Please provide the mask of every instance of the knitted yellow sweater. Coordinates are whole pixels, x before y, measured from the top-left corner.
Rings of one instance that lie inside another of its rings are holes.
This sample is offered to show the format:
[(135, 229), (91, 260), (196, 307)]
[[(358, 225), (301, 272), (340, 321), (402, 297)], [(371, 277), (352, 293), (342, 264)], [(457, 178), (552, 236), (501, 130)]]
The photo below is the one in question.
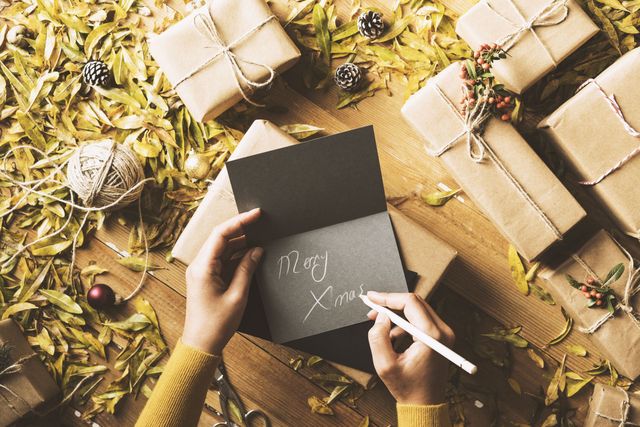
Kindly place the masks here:
[[(212, 355), (178, 342), (172, 356), (166, 366), (151, 396), (137, 422), (136, 426), (171, 427), (195, 426), (198, 422), (203, 406), (208, 387), (212, 380), (215, 369), (219, 361), (219, 357)], [(430, 406), (397, 404), (398, 418), (398, 427), (433, 427), (450, 426), (447, 404)]]

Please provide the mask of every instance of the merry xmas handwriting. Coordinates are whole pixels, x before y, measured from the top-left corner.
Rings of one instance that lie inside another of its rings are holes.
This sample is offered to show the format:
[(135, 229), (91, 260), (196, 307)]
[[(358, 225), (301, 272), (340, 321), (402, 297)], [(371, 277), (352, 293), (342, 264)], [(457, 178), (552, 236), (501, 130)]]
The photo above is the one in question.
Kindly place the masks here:
[[(322, 285), (327, 275), (328, 267), (329, 252), (328, 251), (303, 258), (298, 250), (292, 250), (288, 254), (281, 256), (278, 260), (278, 279), (293, 275), (304, 274), (308, 274), (314, 283), (318, 284), (320, 289), (324, 286), (324, 291), (320, 294), (317, 289), (310, 289), (309, 291), (313, 299), (313, 304), (303, 320), (303, 324), (315, 310), (321, 310), (329, 311), (333, 308), (339, 308), (349, 303), (359, 296), (365, 293), (364, 285), (360, 284), (358, 288), (344, 291), (336, 294), (336, 292), (333, 285)], [(319, 296), (315, 295), (318, 291)]]

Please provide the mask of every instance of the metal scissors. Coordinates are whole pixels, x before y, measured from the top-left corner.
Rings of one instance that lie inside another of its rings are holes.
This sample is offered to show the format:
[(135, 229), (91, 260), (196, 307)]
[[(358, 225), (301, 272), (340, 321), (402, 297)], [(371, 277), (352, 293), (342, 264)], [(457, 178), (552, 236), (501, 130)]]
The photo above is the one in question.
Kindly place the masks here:
[(215, 379), (220, 397), (220, 404), (224, 421), (214, 424), (213, 427), (242, 427), (232, 420), (231, 414), (229, 408), (229, 400), (239, 409), (242, 418), (242, 422), (248, 427), (252, 427), (254, 422), (258, 420), (262, 423), (258, 425), (266, 427), (270, 427), (270, 420), (264, 412), (255, 409), (247, 411), (239, 397), (232, 387), (227, 376), (226, 369), (221, 361), (215, 372)]

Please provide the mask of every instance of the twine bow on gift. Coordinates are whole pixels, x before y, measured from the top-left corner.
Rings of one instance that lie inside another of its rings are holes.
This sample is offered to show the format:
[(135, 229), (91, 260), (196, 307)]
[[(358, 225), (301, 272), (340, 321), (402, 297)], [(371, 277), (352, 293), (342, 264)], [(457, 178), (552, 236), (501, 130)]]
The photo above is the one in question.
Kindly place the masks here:
[(620, 409), (621, 413), (620, 418), (616, 418), (606, 414), (596, 411), (595, 415), (613, 422), (619, 422), (618, 427), (633, 426), (640, 426), (640, 424), (632, 422), (628, 420), (631, 408), (630, 397), (626, 390), (618, 387), (619, 390), (624, 393), (625, 398), (622, 400)]
[[(631, 300), (636, 294), (640, 292), (640, 268), (634, 268), (634, 260), (630, 253), (616, 241), (616, 243), (626, 256), (629, 261), (628, 266), (629, 273), (622, 297), (615, 307), (613, 313), (608, 312), (590, 326), (585, 328), (578, 328), (582, 333), (593, 334), (610, 319), (614, 317), (615, 311), (620, 310), (628, 315), (634, 323), (636, 327), (640, 328), (640, 321), (634, 311)], [(598, 278), (598, 276), (584, 260), (584, 259), (577, 254), (573, 254), (572, 257), (588, 274), (594, 278)]]
[(487, 155), (490, 159), (516, 189), (518, 193), (536, 212), (550, 231), (553, 233), (556, 239), (562, 240), (563, 236), (561, 232), (540, 207), (531, 197), (516, 178), (512, 175), (493, 150), (487, 143), (482, 136), (487, 120), (492, 117), (491, 113), (487, 110), (484, 102), (477, 103), (473, 109), (467, 110), (463, 117), (456, 107), (437, 84), (433, 83), (433, 87), (445, 103), (460, 121), (463, 127), (462, 131), (449, 142), (439, 149), (435, 150), (427, 149), (428, 153), (435, 157), (439, 157), (459, 142), (464, 137), (467, 143), (468, 156), (476, 163), (481, 163)]
[[(593, 84), (604, 97), (612, 110), (623, 126), (626, 132), (632, 137), (636, 138), (640, 137), (640, 131), (636, 130), (626, 119), (623, 112), (614, 95), (608, 95), (595, 79), (589, 79), (579, 87), (578, 91), (579, 91), (589, 84)], [(621, 168), (639, 154), (640, 154), (640, 143), (638, 146), (609, 169), (593, 180), (587, 181), (580, 181), (579, 184), (587, 186), (592, 186), (597, 184), (613, 173)]]
[(516, 23), (506, 17), (493, 7), (488, 0), (486, 2), (487, 6), (498, 16), (513, 26), (516, 29), (495, 42), (499, 45), (506, 51), (510, 50), (520, 39), (525, 33), (530, 32), (545, 50), (552, 62), (554, 66), (558, 65), (550, 50), (537, 34), (534, 28), (541, 27), (554, 26), (560, 24), (566, 20), (569, 13), (569, 9), (567, 5), (567, 0), (552, 0), (539, 12), (528, 19), (527, 20), (513, 0), (509, 0), (514, 9), (518, 14), (523, 22)]
[[(273, 81), (276, 75), (276, 71), (267, 64), (259, 63), (243, 58), (234, 53), (232, 49), (244, 41), (245, 39), (254, 34), (270, 22), (277, 19), (276, 15), (271, 15), (230, 43), (225, 43), (219, 33), (211, 15), (208, 11), (203, 12), (199, 12), (192, 15), (193, 24), (197, 31), (212, 42), (213, 46), (206, 47), (219, 49), (216, 53), (199, 66), (187, 73), (175, 83), (174, 88), (178, 86), (205, 69), (211, 64), (216, 61), (221, 57), (224, 57), (231, 68), (238, 89), (245, 101), (255, 106), (264, 106), (261, 104), (257, 103), (251, 99), (247, 91), (254, 91), (269, 86)], [(239, 65), (242, 63), (257, 66), (262, 68), (268, 71), (269, 77), (263, 81), (256, 81), (249, 78)]]

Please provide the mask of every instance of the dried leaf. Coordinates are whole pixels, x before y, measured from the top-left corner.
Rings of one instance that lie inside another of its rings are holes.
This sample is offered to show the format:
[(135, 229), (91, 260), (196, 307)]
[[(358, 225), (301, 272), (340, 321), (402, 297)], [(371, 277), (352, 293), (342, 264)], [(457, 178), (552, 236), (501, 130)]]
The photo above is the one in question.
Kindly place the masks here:
[(422, 201), (427, 204), (435, 207), (442, 206), (445, 204), (461, 191), (461, 189), (454, 189), (456, 190), (444, 191), (439, 191), (430, 193), (422, 192), (421, 197)]
[(527, 352), (527, 353), (529, 357), (539, 368), (544, 369), (545, 364), (544, 359), (533, 349), (528, 347)]
[(567, 397), (571, 397), (578, 393), (581, 389), (592, 381), (594, 377), (592, 376), (587, 376), (583, 378), (579, 375), (573, 372), (566, 372), (566, 393)]
[(517, 251), (513, 245), (509, 245), (508, 254), (508, 258), (511, 274), (515, 282), (517, 289), (524, 295), (529, 295), (529, 285), (525, 277), (525, 271), (524, 266)]
[(134, 332), (140, 331), (152, 324), (151, 320), (143, 314), (139, 313), (135, 313), (125, 320), (117, 322), (110, 322), (104, 323), (108, 326), (112, 328), (125, 331)]
[(510, 377), (510, 378), (507, 379), (507, 381), (512, 390), (518, 395), (522, 395), (522, 390), (520, 384), (515, 379)]
[(560, 392), (564, 391), (565, 383), (565, 377), (564, 370), (565, 368), (566, 354), (563, 358), (561, 363), (555, 372), (553, 377), (550, 382), (547, 389), (545, 397), (545, 405), (548, 406), (555, 402), (559, 397)]
[[(140, 257), (132, 256), (127, 256), (129, 257), (124, 257), (116, 260), (118, 263), (126, 267), (131, 270), (136, 272), (140, 272), (144, 271), (145, 265), (145, 259)], [(147, 264), (147, 271), (152, 271), (162, 269), (164, 268), (153, 264)]]
[(568, 336), (571, 331), (573, 324), (573, 319), (568, 316), (566, 312), (562, 309), (562, 313), (565, 319), (565, 324), (563, 330), (554, 338), (547, 344), (548, 346), (555, 345), (561, 342)]
[(567, 345), (567, 351), (572, 354), (581, 357), (583, 357), (587, 356), (587, 351), (582, 345), (576, 344), (569, 344), (571, 345)]
[(83, 312), (82, 308), (68, 295), (62, 292), (55, 290), (50, 290), (42, 289), (38, 292), (41, 294), (52, 304), (71, 314), (82, 314)]
[(296, 139), (301, 140), (308, 138), (325, 129), (307, 124), (292, 124), (288, 125), (281, 126), (282, 130), (296, 138)]
[(4, 320), (19, 312), (36, 309), (38, 308), (33, 303), (19, 303), (11, 305), (3, 312), (2, 316), (2, 320)]
[(334, 415), (333, 410), (321, 399), (316, 396), (312, 396), (308, 398), (307, 402), (313, 413), (324, 415)]

